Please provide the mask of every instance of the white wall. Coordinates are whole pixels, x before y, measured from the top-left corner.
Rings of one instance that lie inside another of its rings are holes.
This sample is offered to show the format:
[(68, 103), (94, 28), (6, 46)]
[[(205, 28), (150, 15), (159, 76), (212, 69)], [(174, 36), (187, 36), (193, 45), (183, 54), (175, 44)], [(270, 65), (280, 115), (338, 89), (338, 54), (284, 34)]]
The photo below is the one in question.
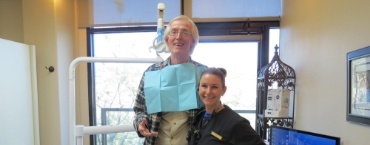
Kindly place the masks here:
[(295, 128), (341, 137), (344, 145), (365, 145), (369, 144), (368, 136), (370, 133), (370, 126), (365, 126), (346, 122), (346, 53), (350, 51), (365, 47), (370, 45), (370, 20), (368, 14), (370, 14), (370, 1), (360, 0), (284, 0), (281, 21), (281, 60), (295, 68), (297, 78), (296, 93)]
[[(68, 128), (69, 122), (68, 115), (68, 72), (69, 64), (72, 60), (75, 46), (75, 40), (77, 33), (75, 23), (75, 0), (58, 0), (54, 1), (46, 0), (22, 0), (23, 14), (24, 38), (24, 43), (29, 44), (34, 44), (37, 48), (37, 70), (39, 97), (40, 130), (41, 145), (68, 145)], [(55, 71), (51, 74), (45, 67), (48, 66), (55, 66)]]
[(23, 21), (22, 0), (0, 0), (0, 38), (1, 38), (18, 42), (23, 42)]

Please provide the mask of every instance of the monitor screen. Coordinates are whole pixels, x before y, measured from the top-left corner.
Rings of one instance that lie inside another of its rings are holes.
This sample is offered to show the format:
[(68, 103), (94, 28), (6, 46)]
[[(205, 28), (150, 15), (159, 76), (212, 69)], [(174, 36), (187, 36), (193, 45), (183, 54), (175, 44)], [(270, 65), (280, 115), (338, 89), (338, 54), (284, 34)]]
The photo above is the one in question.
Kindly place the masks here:
[(270, 129), (270, 145), (340, 145), (340, 139), (339, 137), (329, 136), (327, 135), (310, 132), (294, 129), (276, 126), (271, 126)]

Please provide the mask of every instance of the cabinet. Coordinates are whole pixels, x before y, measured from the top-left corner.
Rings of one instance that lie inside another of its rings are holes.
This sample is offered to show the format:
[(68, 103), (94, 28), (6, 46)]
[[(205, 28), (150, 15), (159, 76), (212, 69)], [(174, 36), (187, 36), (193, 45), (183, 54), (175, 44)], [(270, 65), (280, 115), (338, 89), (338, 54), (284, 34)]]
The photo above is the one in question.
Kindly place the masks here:
[[(268, 139), (269, 135), (269, 126), (274, 125), (291, 128), (293, 128), (294, 119), (295, 85), (296, 78), (294, 69), (280, 60), (278, 53), (278, 46), (275, 46), (275, 53), (270, 63), (261, 68), (258, 73), (257, 82), (256, 119), (256, 130), (259, 135), (264, 139)], [(289, 103), (287, 110), (287, 115), (276, 115), (266, 114), (265, 111), (268, 107), (268, 102), (271, 103), (271, 96), (269, 96), (273, 90), (284, 90), (289, 91), (289, 99), (287, 103)]]

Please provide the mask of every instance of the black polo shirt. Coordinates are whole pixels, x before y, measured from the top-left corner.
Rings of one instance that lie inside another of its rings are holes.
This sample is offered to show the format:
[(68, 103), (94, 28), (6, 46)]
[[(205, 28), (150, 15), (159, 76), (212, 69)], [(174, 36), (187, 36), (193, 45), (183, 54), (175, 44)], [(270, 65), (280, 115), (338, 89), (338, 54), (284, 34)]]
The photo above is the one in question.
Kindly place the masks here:
[[(213, 114), (208, 121), (203, 119), (205, 111), (204, 110), (197, 115), (197, 119), (193, 123), (194, 130), (190, 131), (189, 136), (190, 137), (189, 141), (189, 145), (266, 145), (260, 137), (250, 125), (249, 121), (235, 112), (225, 105), (225, 108), (218, 112)], [(197, 132), (198, 130), (198, 134), (193, 132)]]

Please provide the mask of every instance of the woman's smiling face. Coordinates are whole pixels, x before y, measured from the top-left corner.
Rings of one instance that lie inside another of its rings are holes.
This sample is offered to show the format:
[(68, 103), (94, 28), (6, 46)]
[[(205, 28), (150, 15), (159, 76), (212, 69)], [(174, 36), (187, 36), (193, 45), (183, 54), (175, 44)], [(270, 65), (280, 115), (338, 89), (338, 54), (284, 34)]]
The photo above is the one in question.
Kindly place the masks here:
[(216, 106), (219, 104), (221, 96), (223, 96), (226, 91), (226, 86), (223, 85), (221, 80), (217, 75), (209, 74), (205, 74), (201, 77), (199, 87), (199, 95), (206, 107), (207, 106)]

